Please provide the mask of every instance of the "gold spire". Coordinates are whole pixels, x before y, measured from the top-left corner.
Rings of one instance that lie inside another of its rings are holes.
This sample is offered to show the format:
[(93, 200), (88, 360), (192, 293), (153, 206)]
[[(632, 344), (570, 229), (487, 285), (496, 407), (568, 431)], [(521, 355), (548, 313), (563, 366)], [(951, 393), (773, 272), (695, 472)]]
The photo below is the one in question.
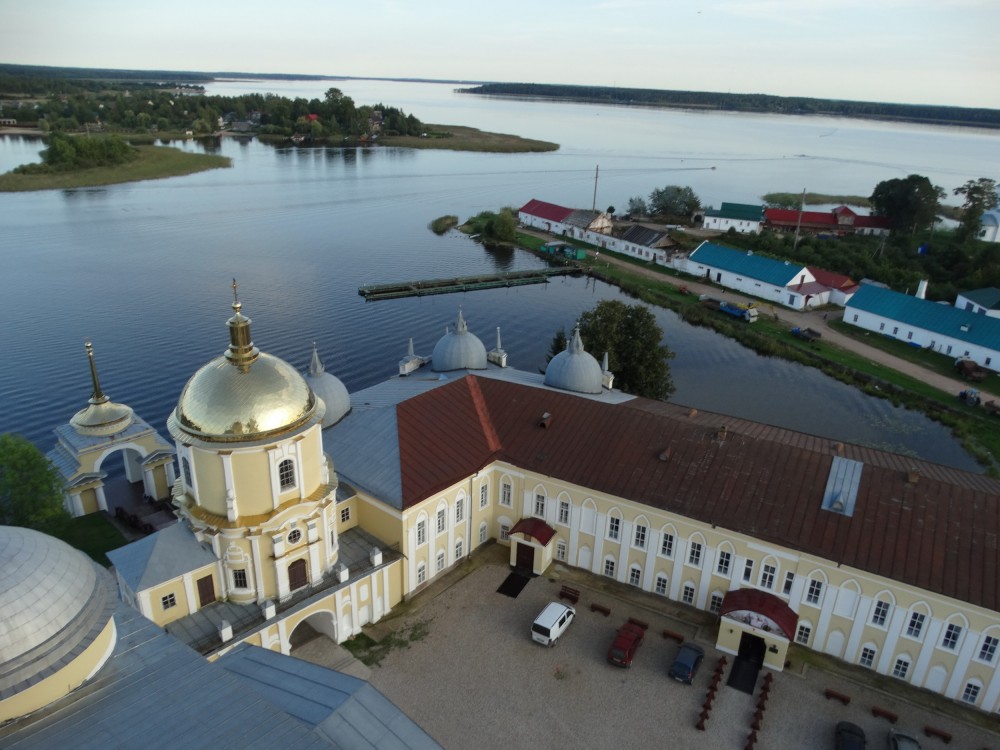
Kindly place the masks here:
[(93, 353), (93, 346), (91, 340), (86, 340), (85, 347), (87, 352), (93, 387), (93, 393), (88, 403), (95, 404), (102, 404), (109, 400), (107, 396), (103, 393), (99, 380)]
[(251, 319), (245, 316), (241, 312), (242, 305), (238, 298), (238, 285), (234, 277), (232, 284), (234, 299), (232, 306), (234, 314), (227, 322), (230, 332), (230, 345), (228, 350), (225, 354), (226, 358), (242, 372), (246, 372), (257, 359), (260, 353), (251, 340), (250, 327)]
[(126, 405), (112, 402), (102, 389), (99, 380), (91, 342), (87, 340), (85, 344), (89, 362), (93, 391), (87, 407), (76, 413), (69, 422), (79, 434), (94, 436), (107, 436), (124, 431), (133, 421), (133, 410)]

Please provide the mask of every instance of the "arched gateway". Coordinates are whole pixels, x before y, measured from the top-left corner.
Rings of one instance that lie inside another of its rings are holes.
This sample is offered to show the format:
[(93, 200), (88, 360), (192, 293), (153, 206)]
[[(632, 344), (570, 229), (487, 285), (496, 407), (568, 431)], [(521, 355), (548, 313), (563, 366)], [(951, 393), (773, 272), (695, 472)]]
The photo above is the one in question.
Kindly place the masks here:
[(798, 616), (784, 600), (770, 593), (755, 589), (743, 588), (728, 592), (724, 597), (720, 611), (721, 619), (716, 647), (721, 651), (738, 656), (759, 667), (765, 666), (780, 672), (784, 667), (789, 643), (794, 637), (798, 620)]

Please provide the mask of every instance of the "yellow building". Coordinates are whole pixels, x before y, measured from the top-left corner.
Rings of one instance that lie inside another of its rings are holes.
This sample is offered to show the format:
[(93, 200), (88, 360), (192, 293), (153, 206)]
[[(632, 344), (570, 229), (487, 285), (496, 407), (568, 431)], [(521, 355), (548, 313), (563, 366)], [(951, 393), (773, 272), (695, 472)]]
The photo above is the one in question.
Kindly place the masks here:
[(541, 376), (509, 368), (499, 342), (489, 354), (461, 315), (427, 358), (408, 353), (397, 376), (349, 397), (329, 381), (315, 352), (308, 378), (252, 346), (248, 320), (235, 303), (228, 351), (199, 370), (188, 382), (168, 423), (181, 469), (172, 494), (182, 526), (113, 553), (122, 590), (146, 615), (213, 657), (242, 640), (288, 653), (292, 632), (303, 621), (341, 642), (422, 589), (482, 545), (494, 540), (510, 547), (510, 565), (541, 575), (553, 562), (573, 566), (719, 616), (717, 647), (759, 666), (781, 670), (792, 641), (990, 712), (1000, 709), (1000, 578), (1000, 481), (918, 460), (611, 391), (612, 375), (584, 350), (577, 333)]

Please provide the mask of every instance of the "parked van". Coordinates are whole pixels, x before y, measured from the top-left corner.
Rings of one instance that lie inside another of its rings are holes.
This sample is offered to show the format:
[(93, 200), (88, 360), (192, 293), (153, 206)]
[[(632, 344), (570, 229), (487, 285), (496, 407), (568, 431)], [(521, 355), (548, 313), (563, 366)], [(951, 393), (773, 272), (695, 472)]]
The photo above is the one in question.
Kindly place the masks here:
[(550, 602), (535, 619), (531, 627), (531, 633), (533, 640), (547, 646), (554, 646), (558, 639), (569, 626), (575, 616), (575, 608), (558, 602)]

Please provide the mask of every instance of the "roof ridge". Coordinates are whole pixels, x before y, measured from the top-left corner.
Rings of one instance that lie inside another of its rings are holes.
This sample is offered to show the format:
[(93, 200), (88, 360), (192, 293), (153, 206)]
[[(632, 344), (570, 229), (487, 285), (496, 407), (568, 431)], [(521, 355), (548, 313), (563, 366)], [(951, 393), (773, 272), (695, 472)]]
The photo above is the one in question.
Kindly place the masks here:
[(495, 453), (503, 447), (495, 427), (478, 380), (475, 376), (471, 375), (467, 377), (471, 397), (476, 413), (490, 452)]

